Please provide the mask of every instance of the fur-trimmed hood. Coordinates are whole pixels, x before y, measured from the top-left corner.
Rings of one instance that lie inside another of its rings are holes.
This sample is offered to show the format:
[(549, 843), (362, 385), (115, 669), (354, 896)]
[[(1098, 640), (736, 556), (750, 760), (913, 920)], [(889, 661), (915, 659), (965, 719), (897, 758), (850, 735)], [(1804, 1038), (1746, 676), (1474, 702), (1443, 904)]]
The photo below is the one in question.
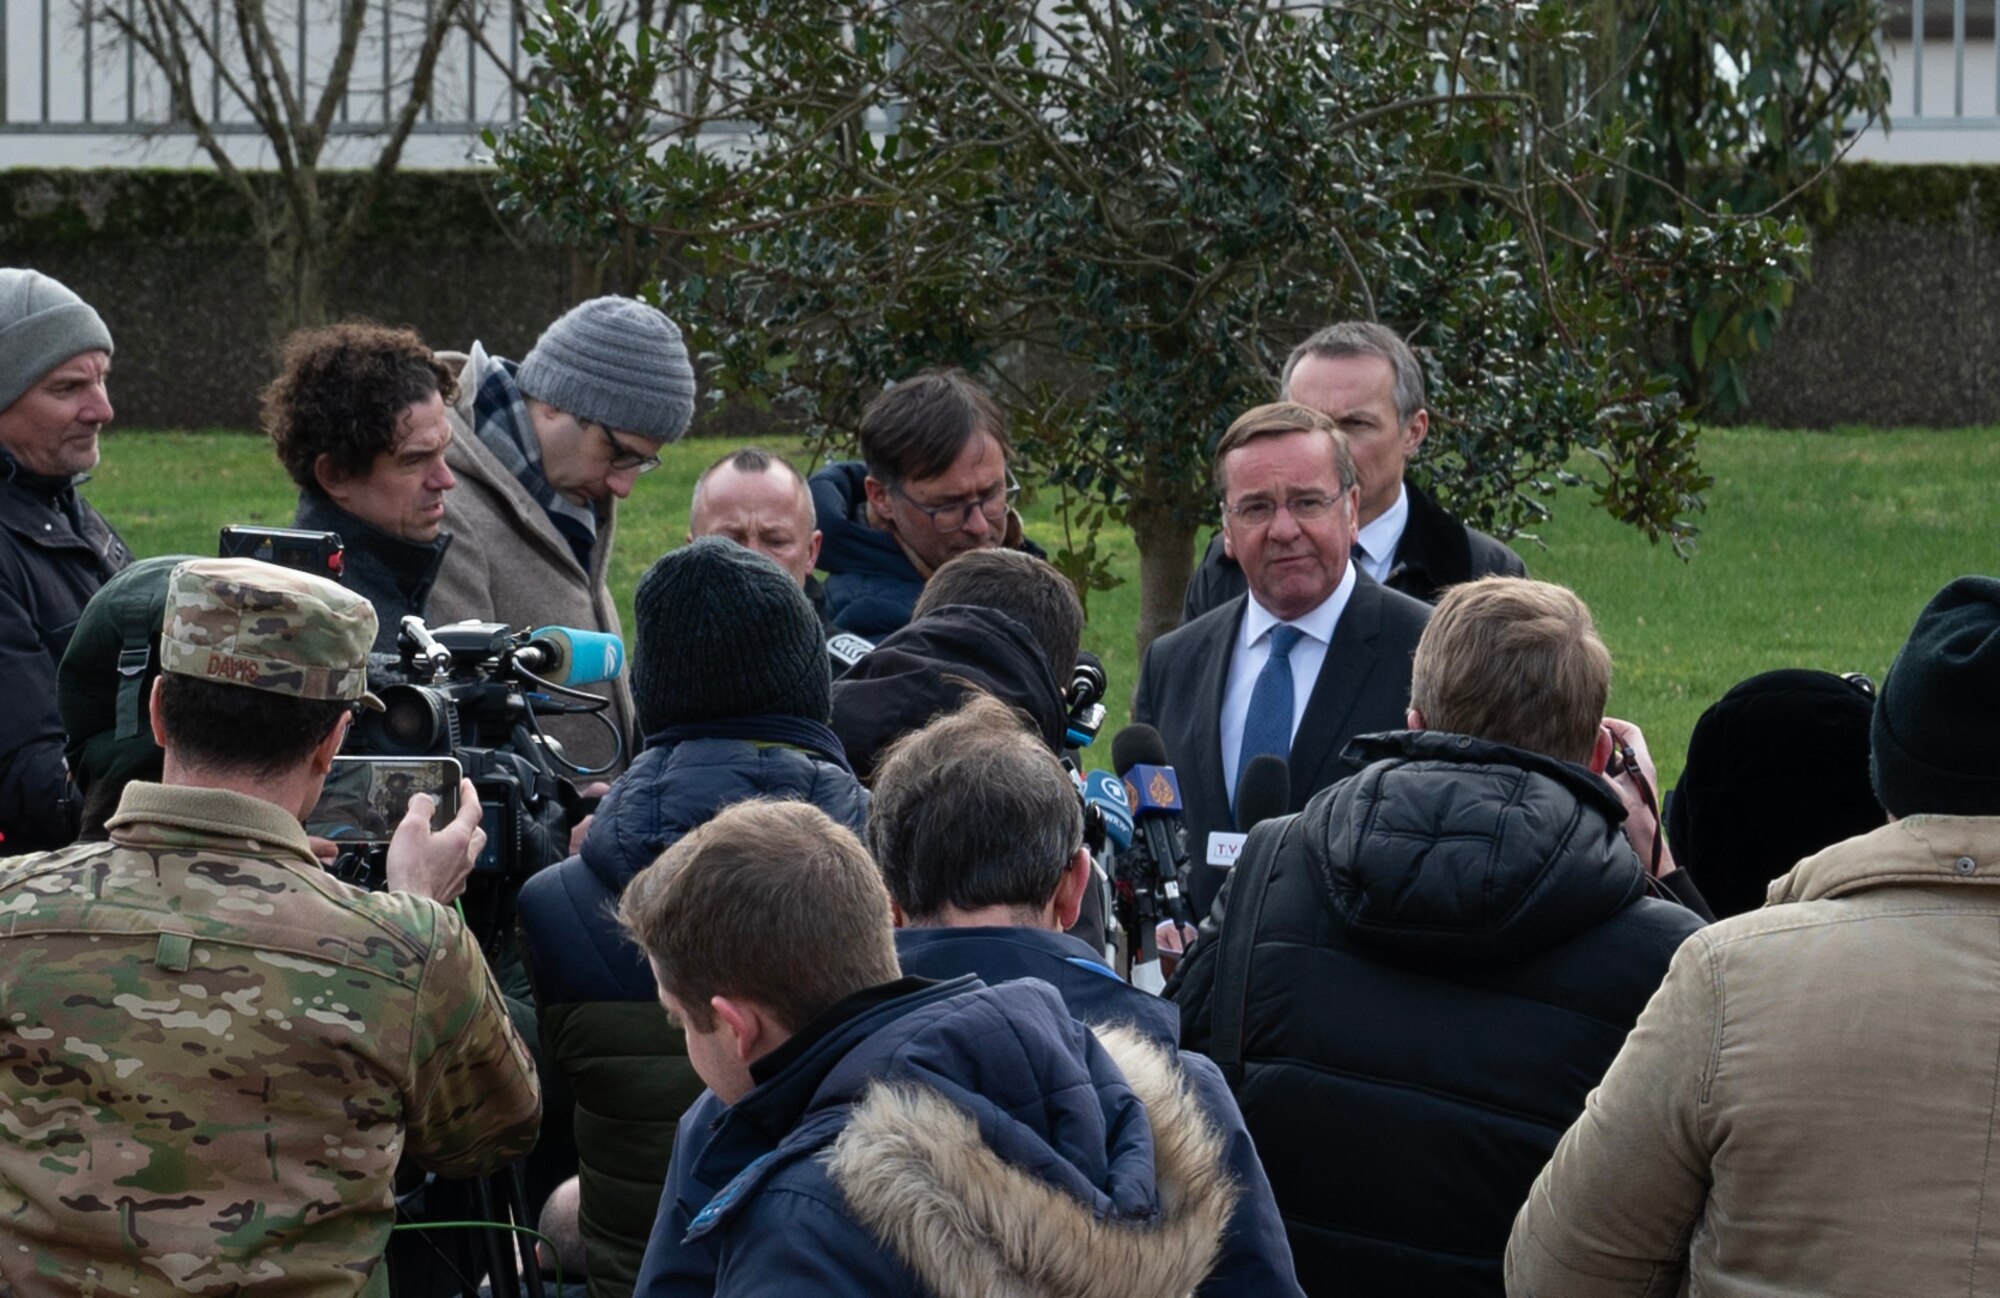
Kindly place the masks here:
[(1155, 1211), (1137, 1218), (1108, 1217), (1005, 1159), (985, 1142), (974, 1118), (925, 1086), (909, 1083), (877, 1083), (869, 1089), (827, 1157), (827, 1170), (858, 1220), (941, 1298), (979, 1298), (1048, 1293), (1086, 1298), (1191, 1294), (1214, 1265), (1238, 1190), (1223, 1169), (1221, 1137), (1193, 1097), (1179, 1068), (1162, 1048), (1127, 1026), (1094, 1030), (1144, 1108), (1153, 1154)]
[(690, 1221), (679, 1250), (714, 1250), (717, 1295), (791, 1282), (820, 1293), (935, 1295), (940, 1298), (1191, 1294), (1215, 1264), (1240, 1190), (1227, 1168), (1224, 1141), (1170, 1051), (1127, 1026), (1092, 1030), (1074, 1020), (1053, 988), (1031, 979), (989, 987), (965, 977), (940, 985), (905, 979), (909, 989), (863, 1011), (823, 1036), (724, 1113), (685, 1175), (669, 1175), (669, 1193), (680, 1199), (699, 1186), (718, 1186)]

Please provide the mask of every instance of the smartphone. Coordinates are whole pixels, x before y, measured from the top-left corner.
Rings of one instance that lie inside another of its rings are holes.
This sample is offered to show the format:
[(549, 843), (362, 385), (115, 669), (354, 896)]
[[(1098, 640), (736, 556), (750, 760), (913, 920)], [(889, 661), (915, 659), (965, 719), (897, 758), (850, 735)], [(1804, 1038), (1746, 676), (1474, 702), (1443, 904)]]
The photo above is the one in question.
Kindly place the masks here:
[(441, 830), (456, 817), (459, 805), (460, 763), (454, 758), (364, 757), (335, 757), (319, 800), (306, 822), (306, 832), (343, 846), (388, 842), (406, 813), (410, 799), (419, 792), (430, 794), (434, 799), (433, 830)]

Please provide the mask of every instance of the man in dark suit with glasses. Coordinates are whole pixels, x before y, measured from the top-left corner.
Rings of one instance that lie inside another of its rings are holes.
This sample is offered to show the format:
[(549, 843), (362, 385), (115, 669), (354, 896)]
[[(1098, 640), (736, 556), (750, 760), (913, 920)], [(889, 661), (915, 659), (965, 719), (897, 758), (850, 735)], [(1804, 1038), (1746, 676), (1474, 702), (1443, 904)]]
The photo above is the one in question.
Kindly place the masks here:
[(1255, 755), (1284, 756), (1290, 769), (1290, 811), (1346, 773), (1338, 757), (1354, 735), (1403, 728), (1414, 650), (1430, 612), (1428, 606), (1376, 583), (1351, 556), (1358, 528), (1360, 487), (1347, 439), (1328, 416), (1300, 404), (1276, 403), (1251, 409), (1233, 423), (1217, 446), (1213, 477), (1223, 505), (1225, 548), (1246, 576), (1248, 591), (1152, 643), (1142, 662), (1132, 718), (1156, 727), (1181, 778), (1190, 869), (1189, 890), (1198, 915), (1206, 913), (1225, 876), (1238, 782)]

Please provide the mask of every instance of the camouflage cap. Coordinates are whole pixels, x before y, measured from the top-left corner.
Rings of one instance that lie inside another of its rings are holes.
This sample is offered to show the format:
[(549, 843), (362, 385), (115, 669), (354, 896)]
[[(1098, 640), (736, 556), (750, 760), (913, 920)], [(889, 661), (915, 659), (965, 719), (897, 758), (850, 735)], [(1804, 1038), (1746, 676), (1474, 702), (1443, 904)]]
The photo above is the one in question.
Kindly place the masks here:
[(256, 559), (200, 559), (179, 565), (169, 579), (161, 649), (161, 670), (308, 699), (356, 701), (380, 711), (382, 702), (366, 689), (367, 658), (377, 633), (377, 617), (366, 599), (326, 579)]

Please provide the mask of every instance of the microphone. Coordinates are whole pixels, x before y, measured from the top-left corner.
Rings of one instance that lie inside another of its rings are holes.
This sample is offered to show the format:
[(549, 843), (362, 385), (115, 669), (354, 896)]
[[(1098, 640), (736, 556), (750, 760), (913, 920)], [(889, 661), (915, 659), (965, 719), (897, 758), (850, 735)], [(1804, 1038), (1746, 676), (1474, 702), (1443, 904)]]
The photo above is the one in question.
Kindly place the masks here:
[(557, 626), (547, 626), (531, 632), (527, 642), (516, 652), (515, 659), (525, 669), (550, 683), (566, 687), (574, 687), (614, 680), (624, 671), (625, 647), (619, 637), (611, 634)]
[(1097, 808), (1103, 817), (1107, 839), (1114, 851), (1123, 852), (1130, 849), (1133, 839), (1134, 824), (1123, 781), (1109, 772), (1094, 769), (1083, 780), (1083, 796), (1086, 804)]
[(1108, 687), (1108, 679), (1101, 660), (1089, 651), (1079, 651), (1076, 664), (1065, 692), (1064, 700), (1068, 710), (1066, 741), (1072, 747), (1080, 748), (1089, 746), (1102, 728), (1107, 712), (1102, 700)]
[(1290, 802), (1290, 779), (1287, 759), (1266, 752), (1252, 758), (1240, 776), (1237, 789), (1235, 820), (1238, 831), (1245, 834), (1263, 821), (1288, 814)]
[(1187, 922), (1188, 916), (1180, 880), (1186, 859), (1178, 822), (1184, 808), (1176, 773), (1168, 762), (1163, 738), (1152, 726), (1141, 723), (1126, 726), (1112, 739), (1113, 766), (1120, 774), (1135, 823), (1134, 850), (1128, 857), (1138, 869), (1135, 877), (1120, 869), (1131, 885), (1135, 910), (1133, 930), (1142, 938), (1142, 960), (1153, 960), (1158, 953), (1153, 929), (1162, 908), (1176, 921)]

